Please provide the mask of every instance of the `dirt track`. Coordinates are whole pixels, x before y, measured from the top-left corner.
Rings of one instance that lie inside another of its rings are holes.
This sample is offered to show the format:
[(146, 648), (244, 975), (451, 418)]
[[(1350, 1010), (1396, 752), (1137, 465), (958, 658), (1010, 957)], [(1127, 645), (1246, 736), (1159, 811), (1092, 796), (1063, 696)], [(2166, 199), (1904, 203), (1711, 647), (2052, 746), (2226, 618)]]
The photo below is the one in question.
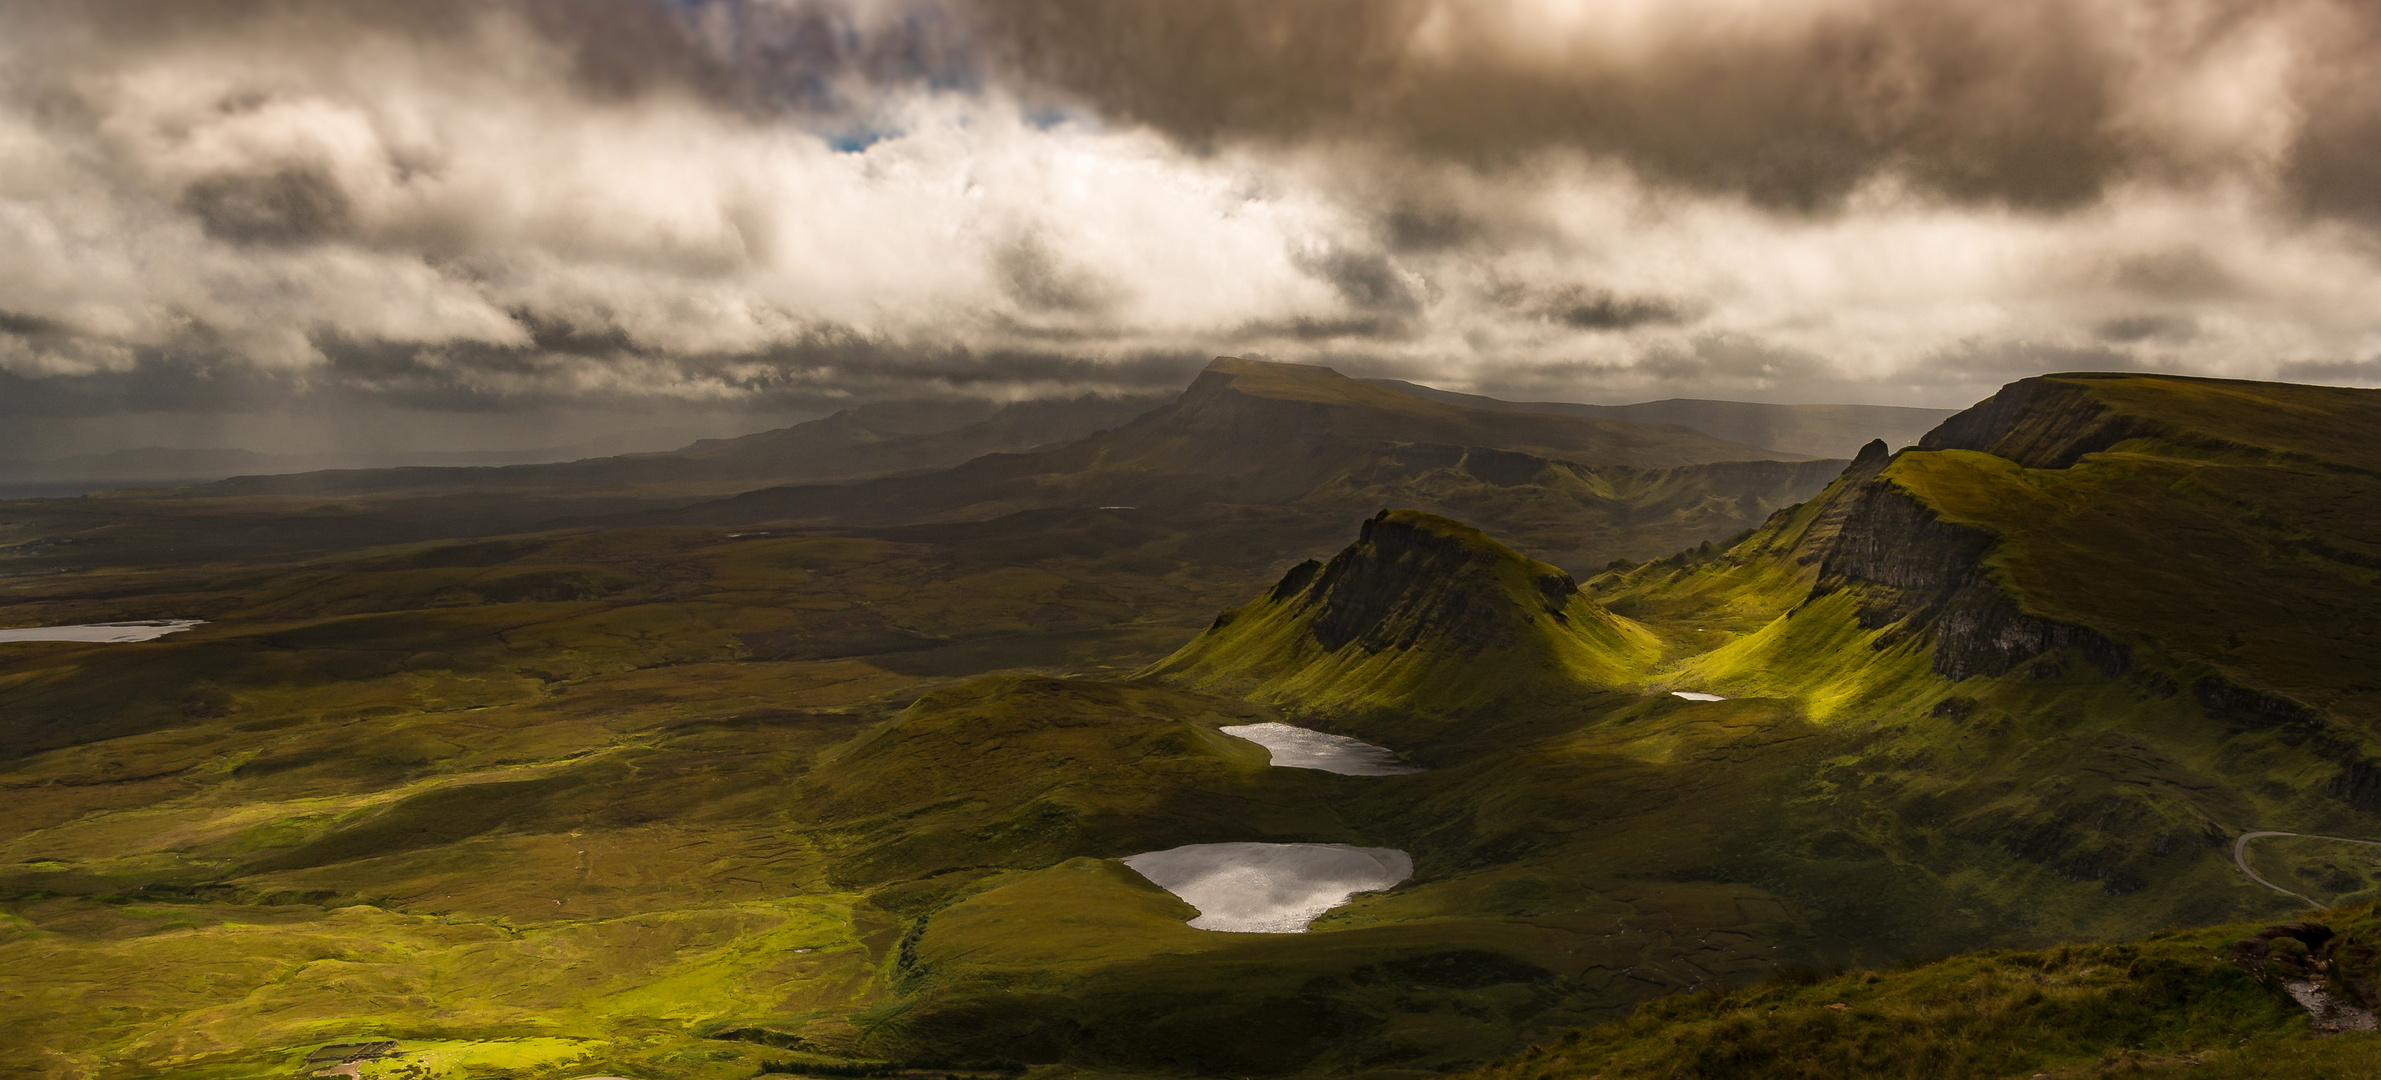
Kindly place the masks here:
[(2237, 868), (2250, 879), (2279, 893), (2303, 901), (2310, 907), (2328, 906), (2310, 898), (2283, 888), (2266, 879), (2250, 868), (2246, 860), (2246, 850), (2252, 840), (2270, 837), (2302, 837), (2381, 847), (2381, 841), (2364, 840), (2321, 835), (2274, 831), (2253, 831), (2245, 833), (2238, 838), (2232, 848), (2232, 858)]

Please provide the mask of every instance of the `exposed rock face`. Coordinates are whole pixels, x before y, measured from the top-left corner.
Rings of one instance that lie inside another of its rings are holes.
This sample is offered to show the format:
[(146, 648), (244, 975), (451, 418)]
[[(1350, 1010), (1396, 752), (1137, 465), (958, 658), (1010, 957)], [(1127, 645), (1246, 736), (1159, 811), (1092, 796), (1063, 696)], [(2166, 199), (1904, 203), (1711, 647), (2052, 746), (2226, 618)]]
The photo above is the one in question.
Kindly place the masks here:
[[(1838, 497), (1829, 500), (1822, 506), (1818, 517), (1800, 539), (1796, 554), (1797, 561), (1805, 565), (1822, 560), (1841, 533), (1846, 520), (1860, 501), (1855, 498)], [(1882, 439), (1866, 444), (1833, 485), (1840, 492), (1851, 492), (1874, 480), (1895, 457)]]
[[(2052, 377), (2029, 378), (2007, 385), (1991, 399), (1954, 416), (1920, 439), (1920, 448), (1928, 450), (1965, 449), (1993, 454), (2031, 468), (2064, 469), (2085, 455), (2102, 451), (2128, 439), (2163, 433), (2163, 425), (2115, 412), (2073, 381), (2054, 381)], [(2072, 380), (2079, 376), (2060, 376), (2056, 380)]]
[(2194, 697), (2209, 715), (2228, 719), (2254, 726), (2321, 726), (2321, 716), (2304, 705), (2280, 696), (2248, 689), (2219, 676), (2211, 675), (2200, 679), (2193, 685)]
[(2381, 1027), (2371, 1009), (2381, 1002), (2375, 991), (2375, 960), (2381, 953), (2374, 945), (2359, 940), (2356, 933), (2336, 934), (2330, 926), (2313, 922), (2296, 922), (2269, 927), (2233, 944), (2234, 964), (2263, 982), (2280, 987), (2305, 1010), (2318, 1035), (2347, 1031), (2373, 1031)]
[(2326, 793), (2347, 803), (2356, 809), (2368, 812), (2381, 812), (2381, 762), (2361, 760), (2348, 762), (2326, 786)]
[(2058, 650), (2074, 648), (2110, 678), (2125, 673), (2131, 657), (2124, 647), (2091, 630), (2023, 613), (1993, 580), (1983, 560), (1997, 539), (1985, 532), (1943, 520), (1935, 511), (1888, 480), (1872, 479), (1848, 491), (1836, 536), (1813, 554), (1821, 564), (1813, 600), (1856, 586), (1861, 599), (1860, 622), (1868, 630), (1900, 624), (1900, 637), (1932, 630), (1936, 638), (1933, 671), (1952, 680), (2005, 674), (2027, 660)]
[[(1498, 570), (1496, 557), (1462, 535), (1428, 527), (1419, 516), (1392, 516), (1386, 510), (1364, 523), (1359, 540), (1322, 566), (1304, 600), (1316, 608), (1310, 633), (1325, 649), (1336, 650), (1352, 642), (1369, 652), (1410, 648), (1427, 639), (1468, 652), (1515, 643), (1526, 628), (1526, 613), (1516, 612), (1492, 576)], [(1558, 615), (1578, 587), (1570, 576), (1558, 571), (1539, 575), (1533, 582), (1548, 612)], [(1278, 596), (1295, 579), (1313, 572), (1295, 567), (1271, 595)]]

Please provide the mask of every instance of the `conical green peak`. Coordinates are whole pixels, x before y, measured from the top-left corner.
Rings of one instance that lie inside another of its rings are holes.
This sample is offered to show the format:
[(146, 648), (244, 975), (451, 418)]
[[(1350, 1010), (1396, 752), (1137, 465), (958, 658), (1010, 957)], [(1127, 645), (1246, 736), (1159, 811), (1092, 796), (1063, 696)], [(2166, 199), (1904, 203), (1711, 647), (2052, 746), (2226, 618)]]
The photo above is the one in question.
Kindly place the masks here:
[(1385, 510), (1364, 523), (1357, 540), (1327, 562), (1308, 561), (1295, 566), (1262, 598), (1221, 615), (1204, 635), (1147, 672), (1150, 677), (1242, 693), (1310, 712), (1356, 712), (1389, 707), (1444, 715), (1633, 682), (1658, 650), (1649, 633), (1582, 597), (1570, 574), (1513, 550), (1470, 525), (1417, 510)]

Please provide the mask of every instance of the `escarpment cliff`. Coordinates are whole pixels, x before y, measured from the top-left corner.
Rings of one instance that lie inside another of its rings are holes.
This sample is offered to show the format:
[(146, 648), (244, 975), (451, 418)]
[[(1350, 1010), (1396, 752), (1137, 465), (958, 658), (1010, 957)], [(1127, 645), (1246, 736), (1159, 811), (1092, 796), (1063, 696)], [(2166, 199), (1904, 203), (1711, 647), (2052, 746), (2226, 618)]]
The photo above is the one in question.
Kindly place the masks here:
[(2004, 674), (2047, 652), (2072, 651), (2109, 677), (2128, 673), (2160, 699), (2188, 689), (2203, 714), (2232, 728), (2327, 740), (2325, 755), (2351, 761), (2363, 739), (2345, 734), (2381, 720), (2381, 686), (2362, 676), (2381, 658), (2381, 630), (2368, 615), (2381, 601), (2381, 581), (2370, 572), (2381, 533), (2381, 483), (2370, 470), (2381, 392), (2159, 376), (2076, 374), (2024, 379), (1938, 427), (1917, 448), (1880, 464), (1869, 455), (1823, 497), (1794, 553), (1813, 576), (1812, 600), (1851, 591), (1862, 627), (1893, 628), (1886, 640), (1932, 635), (1934, 671), (1950, 678)]
[(2065, 469), (2087, 454), (2100, 452), (2129, 439), (2170, 434), (2172, 427), (2144, 417), (2117, 411), (2107, 401), (2092, 393), (2086, 376), (2044, 376), (2012, 382), (1988, 400), (1951, 417), (1919, 440), (1921, 450), (1968, 450), (1989, 453), (2030, 468)]
[(1996, 579), (1986, 560), (1998, 538), (1980, 529), (1952, 522), (1891, 480), (1880, 476), (1848, 490), (1837, 533), (1816, 553), (1820, 566), (1813, 601), (1850, 588), (1859, 598), (1859, 620), (1864, 629), (1897, 628), (1888, 641), (1930, 631), (1934, 635), (1933, 671), (1955, 681), (1974, 676), (2000, 676), (2044, 654), (2072, 648), (2108, 677), (2124, 675), (2131, 661), (2127, 648), (2090, 629), (2026, 613)]

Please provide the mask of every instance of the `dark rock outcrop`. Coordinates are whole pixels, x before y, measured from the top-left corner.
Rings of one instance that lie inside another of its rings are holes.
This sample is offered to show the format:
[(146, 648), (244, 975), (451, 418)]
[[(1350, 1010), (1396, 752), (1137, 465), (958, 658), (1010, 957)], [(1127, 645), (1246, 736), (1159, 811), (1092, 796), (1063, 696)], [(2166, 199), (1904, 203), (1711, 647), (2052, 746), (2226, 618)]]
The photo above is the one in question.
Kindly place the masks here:
[(1831, 486), (1831, 496), (1821, 506), (1817, 517), (1797, 542), (1796, 560), (1805, 565), (1819, 561), (1826, 556), (1859, 500), (1848, 496), (1878, 477), (1895, 456), (1882, 439), (1867, 443)]
[(2318, 1035), (2349, 1031), (2373, 1031), (2380, 1027), (2372, 1010), (2378, 1003), (2374, 988), (2375, 962), (2381, 951), (2355, 933), (2339, 934), (2320, 922), (2295, 922), (2269, 927), (2234, 943), (2233, 963), (2265, 984), (2281, 989), (2302, 1007)]
[(1837, 535), (1816, 554), (1821, 566), (1813, 600), (1852, 588), (1860, 596), (1859, 621), (1865, 629), (1899, 626), (1889, 642), (1931, 630), (1935, 638), (1934, 672), (1952, 680), (2005, 674), (2025, 661), (2057, 650), (2074, 649), (2110, 678), (2124, 674), (2131, 662), (2127, 648), (2090, 629), (2024, 613), (1996, 582), (1983, 560), (1997, 540), (1990, 533), (1947, 521), (1891, 481), (1872, 479), (1848, 491)]
[(2367, 812), (2381, 813), (2381, 763), (2370, 760), (2356, 760), (2345, 763), (2337, 774), (2326, 785), (2326, 794), (2339, 799), (2356, 809)]
[[(1524, 630), (1529, 612), (1516, 606), (1495, 579), (1500, 557), (1464, 534), (1432, 526), (1442, 519), (1382, 512), (1364, 523), (1359, 540), (1316, 571), (1294, 568), (1269, 596), (1298, 591), (1290, 579), (1304, 575), (1313, 578), (1301, 601), (1318, 608), (1310, 624), (1312, 636), (1326, 649), (1334, 651), (1352, 642), (1371, 652), (1413, 647), (1426, 639), (1467, 652), (1512, 644)], [(1571, 577), (1550, 567), (1532, 581), (1548, 611), (1559, 612), (1578, 588)]]
[(2253, 690), (2216, 675), (2208, 675), (2193, 684), (2195, 699), (2209, 715), (2253, 727), (2319, 727), (2323, 723), (2320, 714), (2304, 705), (2281, 696)]

